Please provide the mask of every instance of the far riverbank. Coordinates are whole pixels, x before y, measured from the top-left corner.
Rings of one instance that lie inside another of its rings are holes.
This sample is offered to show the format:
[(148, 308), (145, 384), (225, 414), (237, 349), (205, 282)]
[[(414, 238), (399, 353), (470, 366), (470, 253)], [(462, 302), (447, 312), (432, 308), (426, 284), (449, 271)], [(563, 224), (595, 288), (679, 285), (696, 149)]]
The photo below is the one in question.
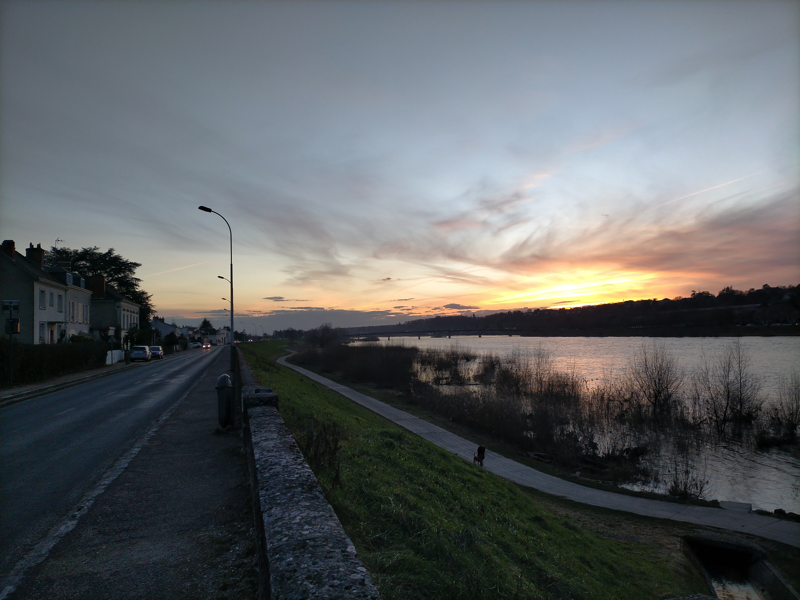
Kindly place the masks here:
[(353, 339), (372, 336), (380, 338), (391, 337), (423, 337), (494, 336), (500, 335), (526, 337), (694, 337), (775, 337), (800, 336), (800, 325), (776, 325), (774, 326), (686, 327), (629, 328), (542, 330), (519, 331), (515, 330), (472, 330), (412, 332), (408, 331), (383, 331), (373, 334), (352, 334)]
[(587, 330), (555, 331), (532, 331), (518, 334), (524, 337), (746, 337), (800, 336), (800, 325), (775, 325), (777, 326), (685, 327), (635, 328), (618, 328)]

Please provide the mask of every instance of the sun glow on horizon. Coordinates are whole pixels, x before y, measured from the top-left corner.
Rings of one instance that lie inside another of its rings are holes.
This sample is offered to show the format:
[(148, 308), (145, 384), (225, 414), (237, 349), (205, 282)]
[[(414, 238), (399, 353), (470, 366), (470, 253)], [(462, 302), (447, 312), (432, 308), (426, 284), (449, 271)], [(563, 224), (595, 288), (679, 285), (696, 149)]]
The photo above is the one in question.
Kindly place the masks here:
[[(631, 284), (639, 284), (654, 279), (658, 275), (647, 273), (626, 273), (623, 275), (608, 279), (561, 284), (493, 298), (484, 304), (491, 305), (501, 305), (526, 303), (547, 302), (549, 307), (572, 307), (618, 301), (622, 297), (631, 295)], [(592, 301), (575, 302), (576, 298), (587, 299), (591, 297)], [(587, 279), (593, 278), (593, 274), (586, 274)], [(563, 304), (557, 303), (562, 300)]]

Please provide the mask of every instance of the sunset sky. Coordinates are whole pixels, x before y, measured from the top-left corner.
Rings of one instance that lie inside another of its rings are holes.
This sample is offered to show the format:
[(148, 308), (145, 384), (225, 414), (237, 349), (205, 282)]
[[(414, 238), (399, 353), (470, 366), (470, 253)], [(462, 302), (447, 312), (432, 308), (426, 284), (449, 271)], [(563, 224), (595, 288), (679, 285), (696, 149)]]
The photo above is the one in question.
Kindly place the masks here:
[(205, 204), (225, 216), (233, 231), (236, 327), (249, 330), (395, 323), (429, 315), (589, 304), (634, 299), (686, 296), (696, 291), (800, 284), (800, 4), (796, 1), (499, 2), (495, 1), (92, 2), (4, 0), (0, 9), (0, 235), (22, 250), (30, 244), (110, 248), (142, 265), (137, 273), (160, 315), (179, 324), (196, 324), (204, 316), (223, 326), (229, 264), (229, 232), (221, 218), (196, 209)]

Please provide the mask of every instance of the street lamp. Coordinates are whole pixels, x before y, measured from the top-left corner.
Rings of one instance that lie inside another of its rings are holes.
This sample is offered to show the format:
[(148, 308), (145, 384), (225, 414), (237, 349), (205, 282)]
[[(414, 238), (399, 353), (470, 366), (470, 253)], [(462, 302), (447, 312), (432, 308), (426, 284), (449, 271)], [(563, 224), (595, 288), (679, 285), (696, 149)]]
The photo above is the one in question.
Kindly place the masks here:
[(235, 380), (235, 366), (236, 362), (235, 357), (235, 348), (233, 336), (234, 311), (233, 294), (234, 290), (233, 277), (232, 244), (232, 230), (227, 220), (219, 213), (205, 206), (199, 206), (198, 209), (202, 211), (215, 214), (221, 217), (228, 227), (230, 238), (230, 280), (218, 275), (218, 278), (224, 279), (230, 283), (230, 293), (231, 297), (230, 302), (231, 324), (231, 337), (230, 341), (231, 349), (231, 366), (230, 368)]
[[(231, 313), (230, 309), (228, 308), (224, 308), (221, 310)], [(226, 301), (226, 302), (230, 302), (229, 300), (223, 297), (222, 299)]]

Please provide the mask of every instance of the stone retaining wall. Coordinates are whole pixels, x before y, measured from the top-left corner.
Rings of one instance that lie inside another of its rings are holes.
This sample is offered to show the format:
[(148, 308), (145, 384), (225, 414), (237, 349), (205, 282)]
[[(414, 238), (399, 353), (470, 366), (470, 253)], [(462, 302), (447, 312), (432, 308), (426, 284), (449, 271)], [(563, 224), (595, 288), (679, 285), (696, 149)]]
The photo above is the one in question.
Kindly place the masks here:
[(238, 352), (245, 420), (244, 433), (253, 491), (257, 541), (259, 546), (259, 567), (260, 575), (259, 598), (304, 599), (379, 599), (379, 594), (333, 510), (327, 502), (318, 483), (278, 411), (278, 397), (269, 389), (258, 385), (243, 356)]

